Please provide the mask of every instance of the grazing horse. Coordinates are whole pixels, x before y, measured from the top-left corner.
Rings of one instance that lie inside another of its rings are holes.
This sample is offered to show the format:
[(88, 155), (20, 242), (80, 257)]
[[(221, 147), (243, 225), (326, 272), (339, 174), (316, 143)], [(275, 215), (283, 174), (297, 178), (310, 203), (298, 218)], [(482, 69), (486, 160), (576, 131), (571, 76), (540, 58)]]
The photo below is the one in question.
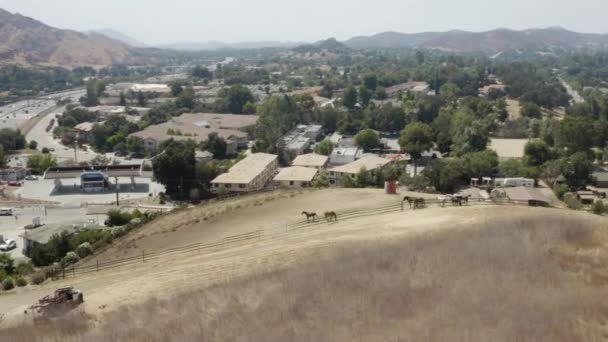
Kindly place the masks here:
[(452, 203), (454, 206), (459, 205), (457, 206), (462, 206), (462, 197), (458, 196), (453, 196), (452, 199)]
[(337, 214), (335, 212), (331, 211), (330, 212), (326, 212), (325, 211), (324, 216), (328, 222), (332, 221), (337, 221)]
[(425, 199), (423, 198), (416, 198), (414, 204), (414, 209), (421, 209), (425, 207), (426, 206)]
[(470, 196), (471, 197), (470, 193), (469, 195), (463, 197), (462, 200), (465, 205), (468, 205), (469, 201)]
[(412, 204), (415, 204), (415, 198), (409, 197), (410, 196), (405, 196), (402, 201), (401, 204), (402, 210), (403, 212), (403, 204), (406, 200), (408, 203), (411, 210), (412, 208)]
[(310, 212), (303, 211), (301, 214), (306, 216), (307, 221), (308, 223), (311, 217), (314, 223), (317, 218), (318, 217), (316, 213), (312, 212), (308, 213)]

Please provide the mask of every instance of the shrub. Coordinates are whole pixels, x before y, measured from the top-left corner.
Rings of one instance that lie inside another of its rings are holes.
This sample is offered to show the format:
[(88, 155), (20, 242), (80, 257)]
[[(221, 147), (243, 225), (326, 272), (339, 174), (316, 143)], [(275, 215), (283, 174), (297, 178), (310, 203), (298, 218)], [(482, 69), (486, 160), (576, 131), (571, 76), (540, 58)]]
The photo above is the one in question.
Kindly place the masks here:
[(50, 153), (50, 149), (46, 147), (42, 148), (41, 152), (44, 154), (48, 154)]
[(563, 199), (566, 204), (568, 208), (576, 210), (578, 210), (582, 208), (582, 204), (581, 203), (576, 197), (573, 193), (567, 192), (569, 193), (564, 194)]
[(10, 277), (6, 277), (2, 282), (2, 288), (6, 291), (13, 289), (15, 286), (13, 279)]
[(29, 149), (34, 150), (36, 150), (38, 145), (38, 144), (35, 140), (31, 140), (33, 141), (30, 141), (28, 145)]
[(77, 247), (76, 251), (77, 255), (81, 258), (83, 258), (89, 255), (93, 254), (93, 249), (90, 243), (88, 242), (84, 242)]
[(601, 215), (605, 213), (608, 209), (604, 203), (603, 201), (599, 200), (597, 201), (596, 201), (592, 204), (591, 209), (592, 212), (597, 215)]
[(65, 266), (73, 264), (79, 261), (80, 259), (80, 258), (76, 252), (71, 251), (66, 254), (66, 255), (62, 260), (62, 265)]
[(46, 280), (45, 274), (42, 272), (39, 272), (35, 273), (30, 276), (30, 280), (32, 284), (38, 285), (42, 283)]
[(27, 285), (28, 284), (27, 280), (23, 277), (19, 276), (16, 280), (15, 282), (16, 286), (21, 287), (23, 287)]
[(159, 204), (161, 204), (161, 205), (166, 203), (166, 197), (164, 192), (161, 192), (159, 195)]
[(16, 269), (16, 273), (20, 275), (21, 276), (25, 276), (30, 274), (34, 272), (34, 268), (31, 262), (27, 261), (29, 262), (21, 262), (17, 264)]
[(105, 224), (111, 227), (116, 226), (122, 226), (130, 222), (131, 218), (131, 214), (127, 212), (124, 212), (118, 209), (113, 209), (108, 212), (108, 219)]
[(564, 184), (555, 184), (553, 188), (553, 190), (556, 196), (561, 200), (565, 199), (564, 198), (564, 194), (565, 194), (569, 191), (568, 187)]

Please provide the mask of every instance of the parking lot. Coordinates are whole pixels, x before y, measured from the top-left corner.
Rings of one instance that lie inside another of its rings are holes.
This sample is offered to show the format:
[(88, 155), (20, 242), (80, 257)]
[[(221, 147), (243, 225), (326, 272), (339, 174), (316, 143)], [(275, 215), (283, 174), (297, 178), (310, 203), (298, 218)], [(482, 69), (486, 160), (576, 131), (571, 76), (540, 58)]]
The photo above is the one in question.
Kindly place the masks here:
[[(55, 187), (55, 180), (49, 180), (41, 179), (33, 181), (25, 181), (24, 186), (15, 191), (15, 194), (24, 198), (36, 199), (44, 201), (55, 202), (65, 207), (77, 207), (84, 206), (89, 203), (95, 204), (116, 202), (116, 194), (114, 190), (109, 190), (103, 193), (83, 193), (80, 189), (80, 179), (74, 179), (62, 179), (62, 191), (53, 191)], [(119, 178), (119, 186), (120, 184), (119, 197), (120, 200), (132, 200), (142, 198), (146, 198), (151, 194), (155, 196), (164, 191), (164, 186), (151, 180), (151, 178), (135, 178), (136, 185), (134, 189), (130, 182), (130, 178)], [(112, 183), (115, 180), (111, 179)]]

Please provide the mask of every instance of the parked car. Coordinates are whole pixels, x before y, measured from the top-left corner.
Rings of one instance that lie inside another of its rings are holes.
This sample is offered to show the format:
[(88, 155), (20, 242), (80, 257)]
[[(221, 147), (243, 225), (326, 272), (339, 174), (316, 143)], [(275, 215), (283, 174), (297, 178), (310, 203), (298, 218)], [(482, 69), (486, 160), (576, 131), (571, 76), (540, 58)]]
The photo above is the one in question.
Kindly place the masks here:
[(9, 181), (8, 184), (10, 186), (16, 187), (20, 187), (22, 185), (21, 182), (17, 181)]
[(0, 208), (0, 216), (13, 216), (13, 209), (11, 208)]
[(0, 245), (0, 251), (8, 251), (16, 248), (17, 247), (16, 242), (17, 241), (10, 239), (6, 239), (3, 244)]
[(38, 180), (38, 177), (34, 175), (30, 175), (24, 178), (27, 180), (33, 181)]

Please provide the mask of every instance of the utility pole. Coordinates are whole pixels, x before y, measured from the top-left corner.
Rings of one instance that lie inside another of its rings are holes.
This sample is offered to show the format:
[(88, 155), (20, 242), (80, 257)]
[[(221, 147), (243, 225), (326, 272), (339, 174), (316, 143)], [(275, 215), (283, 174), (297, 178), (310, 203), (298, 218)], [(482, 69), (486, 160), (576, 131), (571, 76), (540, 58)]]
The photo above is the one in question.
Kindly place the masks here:
[(115, 182), (116, 198), (116, 205), (119, 206), (119, 190), (118, 177), (115, 177)]

